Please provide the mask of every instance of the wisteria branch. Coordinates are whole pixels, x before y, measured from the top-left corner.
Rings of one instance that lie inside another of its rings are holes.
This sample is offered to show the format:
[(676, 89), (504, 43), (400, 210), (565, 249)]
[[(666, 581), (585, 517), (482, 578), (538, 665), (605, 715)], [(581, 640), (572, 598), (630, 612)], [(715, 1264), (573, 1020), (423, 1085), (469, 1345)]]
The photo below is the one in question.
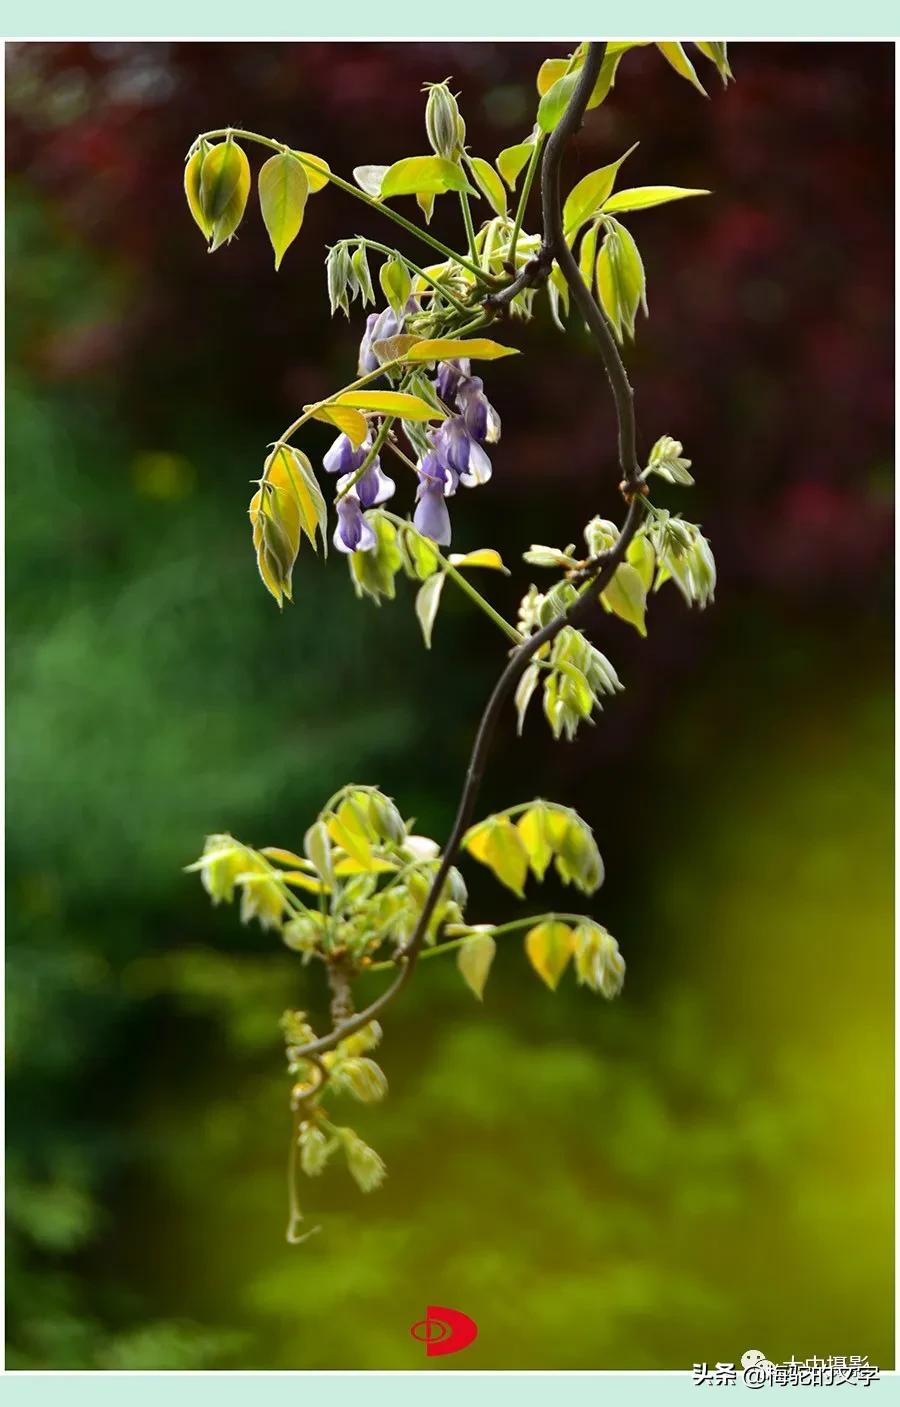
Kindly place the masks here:
[(412, 936), (396, 956), (400, 970), (393, 984), (368, 1006), (295, 1052), (296, 1059), (314, 1059), (372, 1021), (406, 987), (415, 970), (433, 912), (473, 817), (498, 719), (512, 697), (529, 662), (567, 626), (579, 626), (597, 609), (597, 600), (622, 561), (644, 517), (643, 485), (637, 459), (633, 393), (610, 326), (586, 284), (564, 236), (560, 190), (560, 167), (567, 143), (580, 126), (603, 62), (606, 44), (591, 43), (577, 82), (564, 114), (546, 144), (541, 169), (543, 237), (541, 250), (504, 289), (489, 294), (482, 302), (488, 313), (498, 314), (522, 288), (537, 286), (549, 276), (554, 260), (564, 276), (574, 302), (598, 344), (613, 398), (617, 422), (620, 489), (629, 507), (619, 537), (607, 551), (592, 559), (579, 573), (580, 593), (570, 607), (514, 649), (486, 704), (476, 734), (454, 823)]

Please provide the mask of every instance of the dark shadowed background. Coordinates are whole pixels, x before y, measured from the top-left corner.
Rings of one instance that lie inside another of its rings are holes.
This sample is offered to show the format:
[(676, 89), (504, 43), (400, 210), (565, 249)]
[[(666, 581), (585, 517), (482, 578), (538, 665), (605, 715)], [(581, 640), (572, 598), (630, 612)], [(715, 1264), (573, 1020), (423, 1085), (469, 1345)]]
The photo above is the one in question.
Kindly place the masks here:
[[(294, 847), (326, 796), (346, 780), (380, 783), (432, 835), (446, 835), (478, 712), (504, 655), (495, 630), (448, 589), (430, 655), (422, 649), (408, 587), (380, 610), (354, 598), (342, 560), (300, 557), (293, 605), (281, 617), (256, 576), (244, 510), (266, 446), (305, 403), (350, 380), (362, 321), (328, 320), (323, 246), (341, 236), (387, 229), (335, 189), (317, 195), (277, 277), (254, 201), (236, 242), (209, 259), (181, 197), (182, 155), (197, 132), (232, 122), (321, 154), (339, 173), (424, 150), (422, 82), (454, 76), (474, 153), (490, 157), (531, 130), (537, 66), (552, 50), (521, 44), (61, 44), (8, 47), (8, 1296), (11, 1368), (422, 1368), (425, 1352), (407, 1333), (429, 1302), (462, 1308), (481, 1325), (476, 1345), (437, 1368), (684, 1368), (761, 1348), (770, 1359), (859, 1352), (892, 1364), (891, 945), (892, 47), (885, 45), (735, 45), (736, 85), (704, 101), (649, 49), (628, 55), (611, 98), (588, 119), (566, 162), (569, 184), (641, 139), (624, 183), (712, 187), (715, 196), (633, 216), (647, 268), (651, 317), (629, 351), (643, 452), (664, 432), (684, 440), (698, 487), (657, 497), (703, 523), (720, 563), (716, 607), (688, 613), (671, 588), (653, 600), (646, 642), (616, 619), (598, 618), (595, 636), (627, 686), (574, 745), (553, 744), (536, 707), (520, 742), (509, 724), (492, 757), (482, 809), (546, 794), (576, 807), (595, 828), (609, 876), (590, 908), (618, 938), (629, 966), (625, 993), (611, 1006), (566, 978), (554, 997), (536, 982), (515, 939), (501, 950), (481, 1009), (448, 961), (427, 964), (384, 1023), (389, 1102), (353, 1120), (389, 1162), (385, 1189), (365, 1199), (339, 1168), (305, 1190), (317, 1236), (297, 1249), (284, 1244), (288, 1088), (277, 1018), (307, 1000), (299, 961), (226, 908), (213, 911), (185, 865), (211, 830)], [(542, 312), (520, 337), (527, 355), (488, 367), (485, 382), (505, 424), (490, 486), (454, 500), (454, 547), (497, 546), (512, 565), (528, 542), (571, 542), (592, 513), (617, 514), (613, 416), (594, 347), (575, 324), (565, 340)], [(508, 919), (516, 904), (470, 864), (471, 918)], [(512, 578), (479, 582), (507, 614), (535, 573), (520, 562)], [(432, 228), (458, 242), (457, 209), (442, 201)], [(317, 458), (330, 439), (320, 426), (303, 443)]]

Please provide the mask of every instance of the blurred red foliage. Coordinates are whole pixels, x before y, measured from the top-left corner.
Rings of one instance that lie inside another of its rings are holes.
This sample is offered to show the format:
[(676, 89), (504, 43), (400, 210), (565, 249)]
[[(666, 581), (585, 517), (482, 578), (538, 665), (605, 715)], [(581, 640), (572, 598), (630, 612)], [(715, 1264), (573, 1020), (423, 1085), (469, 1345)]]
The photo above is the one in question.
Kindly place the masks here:
[[(572, 181), (641, 138), (624, 184), (656, 181), (712, 187), (715, 196), (632, 218), (646, 262), (652, 319), (629, 352), (645, 449), (663, 431), (683, 440), (700, 473), (702, 514), (734, 576), (806, 591), (864, 586), (889, 557), (893, 389), (892, 342), (892, 48), (888, 44), (734, 45), (735, 84), (723, 93), (709, 68), (711, 102), (704, 102), (648, 48), (627, 56), (610, 100), (593, 114), (574, 144), (568, 170)], [(471, 148), (489, 157), (530, 129), (536, 69), (549, 50), (530, 44), (309, 43), (31, 44), (8, 47), (8, 171), (49, 202), (61, 238), (86, 245), (121, 271), (119, 306), (87, 326), (47, 326), (27, 345), (30, 370), (43, 377), (110, 376), (137, 421), (176, 424), (188, 398), (228, 403), (234, 413), (274, 421), (289, 417), (298, 402), (326, 391), (352, 361), (359, 327), (329, 323), (324, 287), (324, 245), (344, 234), (375, 232), (378, 219), (333, 191), (310, 200), (304, 232), (277, 278), (254, 210), (234, 245), (209, 260), (183, 206), (179, 179), (183, 154), (198, 130), (230, 123), (274, 134), (321, 154), (342, 174), (363, 161), (386, 162), (424, 148), (422, 82), (451, 74), (462, 96)], [(523, 336), (530, 355), (503, 372), (505, 436), (497, 468), (523, 500), (564, 483), (589, 506), (586, 482), (609, 452), (613, 427), (591, 349), (561, 358), (559, 334), (543, 319)], [(455, 209), (446, 201), (434, 229), (455, 239)], [(569, 406), (590, 407), (572, 422)]]

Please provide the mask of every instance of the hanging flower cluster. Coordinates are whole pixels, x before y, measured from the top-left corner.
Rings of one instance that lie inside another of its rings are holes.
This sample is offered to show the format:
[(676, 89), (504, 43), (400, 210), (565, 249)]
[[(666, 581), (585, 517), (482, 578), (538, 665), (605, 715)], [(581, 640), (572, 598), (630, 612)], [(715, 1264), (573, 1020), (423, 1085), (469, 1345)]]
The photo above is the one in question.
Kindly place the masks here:
[[(331, 542), (346, 561), (355, 593), (377, 603), (393, 599), (402, 574), (416, 585), (415, 612), (429, 649), (443, 590), (449, 579), (501, 630), (513, 654), (482, 719), (460, 805), (460, 818), (471, 816), (497, 702), (515, 696), (520, 733), (530, 701), (539, 688), (553, 736), (569, 738), (623, 687), (613, 664), (583, 631), (589, 598), (645, 636), (648, 596), (671, 579), (689, 605), (711, 603), (716, 582), (715, 558), (699, 526), (650, 501), (650, 483), (679, 492), (695, 483), (681, 443), (669, 435), (656, 440), (643, 472), (623, 448), (635, 430), (618, 346), (635, 337), (638, 311), (647, 312), (647, 275), (635, 238), (620, 218), (709, 192), (669, 185), (615, 189), (621, 169), (637, 147), (579, 178), (539, 236), (524, 225), (530, 194), (542, 176), (558, 183), (560, 143), (545, 143), (568, 111), (578, 120), (607, 99), (625, 55), (650, 41), (587, 42), (540, 65), (534, 127), (490, 161), (468, 151), (464, 118), (447, 82), (426, 85), (424, 130), (431, 153), (355, 167), (351, 184), (321, 158), (256, 133), (227, 128), (201, 134), (188, 151), (183, 186), (191, 214), (212, 252), (230, 243), (247, 209), (254, 178), (238, 138), (264, 146), (270, 153), (258, 174), (259, 204), (278, 267), (301, 231), (308, 197), (331, 185), (418, 238), (430, 265), (366, 236), (348, 236), (328, 249), (325, 273), (331, 313), (367, 310), (354, 381), (303, 409), (270, 448), (248, 509), (261, 581), (279, 605), (293, 597), (295, 565), (304, 540), (316, 552)], [(387, 1092), (387, 1078), (372, 1056), (382, 1034), (375, 1017), (409, 979), (418, 959), (453, 951), (462, 980), (481, 1001), (500, 935), (523, 931), (526, 960), (551, 991), (571, 965), (578, 983), (611, 999), (622, 989), (625, 965), (616, 941), (593, 916), (552, 912), (498, 924), (468, 922), (468, 889), (456, 862), (468, 854), (521, 899), (530, 875), (541, 883), (551, 866), (560, 881), (592, 896), (603, 882), (603, 864), (590, 826), (559, 803), (533, 800), (487, 817), (465, 831), (460, 820), (445, 851), (413, 827), (378, 788), (350, 784), (331, 797), (306, 833), (301, 850), (254, 849), (225, 834), (211, 835), (194, 866), (214, 903), (240, 897), (241, 918), (275, 930), (303, 963), (321, 963), (331, 991), (331, 1030), (319, 1038), (304, 1011), (286, 1012), (283, 1024), (295, 1119), (291, 1165), (312, 1177), (341, 1158), (363, 1192), (381, 1185), (385, 1163), (351, 1128), (332, 1120), (331, 1097), (377, 1103)], [(489, 485), (502, 422), (472, 366), (518, 353), (483, 333), (499, 317), (530, 319), (544, 293), (554, 322), (565, 333), (576, 262), (584, 291), (613, 336), (599, 339), (619, 418), (621, 488), (630, 508), (622, 526), (597, 515), (583, 529), (585, 552), (536, 544), (523, 554), (529, 564), (556, 573), (547, 591), (530, 585), (513, 624), (475, 589), (469, 569), (510, 573), (492, 547), (445, 554), (453, 537), (448, 502), (460, 490)], [(458, 251), (430, 233), (434, 203), (449, 196), (459, 206), (465, 243)], [(332, 503), (296, 437), (313, 421), (337, 434), (321, 461)], [(392, 970), (395, 981), (354, 1016), (354, 983), (365, 974)], [(685, 46), (660, 40), (656, 47), (679, 76), (704, 91)], [(724, 42), (695, 42), (726, 85), (732, 77)], [(424, 222), (415, 224), (391, 202), (414, 198)], [(369, 258), (381, 259), (376, 280), (386, 303), (378, 308)], [(292, 1199), (291, 1240), (301, 1215)]]

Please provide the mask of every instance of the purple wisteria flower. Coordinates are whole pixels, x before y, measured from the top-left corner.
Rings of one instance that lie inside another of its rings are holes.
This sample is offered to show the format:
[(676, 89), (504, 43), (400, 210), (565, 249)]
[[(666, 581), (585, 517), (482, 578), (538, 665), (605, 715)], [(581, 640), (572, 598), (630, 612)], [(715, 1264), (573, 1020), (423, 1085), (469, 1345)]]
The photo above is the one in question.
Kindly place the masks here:
[(338, 550), (344, 553), (369, 550), (376, 545), (376, 537), (374, 531), (364, 517), (360, 501), (355, 492), (351, 491), (336, 503), (338, 522), (333, 537), (333, 543)]
[(340, 434), (334, 441), (324, 457), (322, 463), (326, 472), (344, 475), (354, 472), (360, 468), (371, 446), (370, 440), (364, 441), (358, 449), (354, 449), (351, 441), (346, 435)]
[[(364, 511), (390, 499), (395, 492), (395, 483), (381, 469), (377, 456), (366, 471), (346, 493), (336, 501), (338, 521), (333, 538), (334, 545), (341, 551), (347, 553), (370, 550), (376, 543), (376, 535), (364, 516)], [(337, 487), (339, 493), (353, 482), (352, 472), (339, 479)]]
[(431, 438), (434, 451), (443, 464), (455, 474), (464, 486), (473, 487), (485, 483), (490, 479), (492, 471), (491, 461), (482, 447), (469, 431), (462, 416), (455, 416), (443, 422)]
[(456, 360), (443, 361), (438, 364), (435, 386), (438, 396), (448, 407), (454, 403), (457, 391), (461, 382), (470, 375), (470, 362), (468, 358), (463, 358)]
[[(357, 496), (363, 509), (369, 509), (390, 499), (395, 491), (395, 482), (381, 470), (380, 460), (376, 457), (366, 471), (356, 483), (353, 490)], [(339, 481), (339, 490), (343, 481)]]
[(414, 515), (413, 524), (420, 533), (439, 545), (449, 545), (451, 541), (451, 524), (443, 486), (440, 481), (421, 474), (416, 496), (417, 504)]
[(456, 402), (463, 415), (469, 433), (481, 444), (494, 444), (500, 439), (501, 424), (499, 415), (484, 394), (482, 378), (476, 377), (467, 377), (461, 381), (456, 393)]

